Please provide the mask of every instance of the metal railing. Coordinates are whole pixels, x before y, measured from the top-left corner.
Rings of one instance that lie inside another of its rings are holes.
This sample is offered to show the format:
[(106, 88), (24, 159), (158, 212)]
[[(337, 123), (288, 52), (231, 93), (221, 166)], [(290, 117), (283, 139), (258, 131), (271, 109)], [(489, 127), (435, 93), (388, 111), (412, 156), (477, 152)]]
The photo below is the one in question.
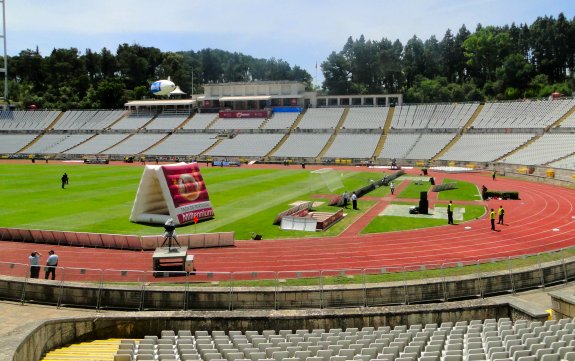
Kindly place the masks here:
[[(56, 280), (45, 280), (43, 271), (38, 279), (30, 278), (29, 266), (21, 263), (0, 262), (0, 298), (23, 303), (44, 303), (58, 306), (76, 306), (95, 309), (158, 310), (204, 310), (326, 308), (359, 307), (438, 302), (477, 298), (535, 289), (568, 282), (575, 278), (575, 260), (567, 248), (555, 251), (526, 256), (375, 268), (340, 269), (328, 270), (222, 272), (196, 271), (192, 272), (174, 271), (153, 271), (57, 267)], [(496, 265), (496, 271), (488, 270)]]

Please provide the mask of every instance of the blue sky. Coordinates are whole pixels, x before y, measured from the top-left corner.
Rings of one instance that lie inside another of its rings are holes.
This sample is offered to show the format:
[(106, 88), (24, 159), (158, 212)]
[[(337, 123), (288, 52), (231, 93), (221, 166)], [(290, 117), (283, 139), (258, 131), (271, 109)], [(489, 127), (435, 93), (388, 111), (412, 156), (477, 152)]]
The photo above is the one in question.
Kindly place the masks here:
[(105, 47), (115, 52), (119, 44), (124, 43), (156, 47), (164, 51), (197, 50), (210, 47), (241, 53), (260, 58), (277, 58), (306, 69), (312, 76), (316, 75), (315, 64), (324, 61), (331, 52), (341, 50), (349, 36), (356, 38), (362, 34), (368, 39), (379, 40), (384, 37), (392, 40), (399, 39), (403, 44), (415, 34), (424, 40), (434, 34), (440, 41), (448, 27), (455, 33), (464, 23), (472, 32), (478, 23), (492, 25), (531, 23), (539, 16), (549, 15), (556, 17), (561, 11), (571, 20), (575, 15), (575, 0), (404, 0), (400, 1), (378, 0), (165, 0), (6, 0), (8, 53), (13, 56), (25, 49), (35, 49), (37, 45), (43, 55), (48, 55), (53, 48), (77, 48), (82, 52), (87, 48), (98, 51)]

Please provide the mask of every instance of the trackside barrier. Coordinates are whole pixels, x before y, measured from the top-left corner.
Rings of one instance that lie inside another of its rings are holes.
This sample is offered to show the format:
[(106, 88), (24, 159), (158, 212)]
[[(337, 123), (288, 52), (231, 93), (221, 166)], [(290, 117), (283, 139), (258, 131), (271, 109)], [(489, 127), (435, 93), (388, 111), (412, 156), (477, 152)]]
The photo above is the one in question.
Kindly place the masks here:
[[(164, 240), (163, 235), (142, 236), (136, 235), (107, 234), (99, 233), (75, 232), (52, 230), (35, 230), (12, 228), (0, 228), (0, 240), (68, 246), (74, 246), (136, 250), (152, 250), (161, 246)], [(217, 233), (193, 234), (178, 234), (177, 239), (181, 246), (191, 248), (226, 247), (235, 245), (235, 236), (234, 232), (221, 232)]]
[[(30, 278), (29, 265), (21, 263), (0, 262), (0, 299), (26, 303), (38, 303), (58, 306), (73, 306), (96, 309), (147, 310), (216, 310), (329, 308), (362, 307), (439, 302), (486, 297), (492, 295), (507, 294), (569, 282), (575, 279), (575, 259), (566, 248), (556, 251), (535, 254), (529, 267), (518, 266), (513, 261), (526, 257), (511, 257), (390, 267), (277, 272), (269, 271), (218, 272), (200, 271), (187, 272), (177, 271), (153, 271), (57, 267), (55, 280), (45, 280), (43, 267), (39, 279)], [(495, 272), (484, 273), (482, 265), (495, 262), (506, 267)], [(384, 274), (388, 280), (384, 283), (375, 283)], [(249, 282), (258, 280), (258, 287), (251, 287)]]

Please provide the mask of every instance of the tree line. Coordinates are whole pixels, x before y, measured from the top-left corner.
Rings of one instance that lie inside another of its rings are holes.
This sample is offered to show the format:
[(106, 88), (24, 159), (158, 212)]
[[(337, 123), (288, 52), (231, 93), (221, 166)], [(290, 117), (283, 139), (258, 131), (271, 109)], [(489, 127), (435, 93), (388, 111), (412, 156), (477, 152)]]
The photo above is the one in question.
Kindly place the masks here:
[(63, 49), (55, 49), (47, 56), (43, 57), (38, 50), (27, 49), (8, 59), (10, 100), (24, 107), (32, 105), (43, 108), (68, 110), (69, 109), (113, 109), (122, 108), (127, 100), (153, 97), (148, 87), (154, 80), (169, 78), (189, 95), (203, 93), (202, 84), (213, 83), (252, 81), (258, 80), (267, 81), (292, 80), (311, 84), (312, 79), (308, 72), (297, 66), (290, 66), (287, 62), (280, 59), (260, 59), (239, 53), (233, 53), (216, 49), (204, 49), (200, 51), (164, 52), (154, 47), (146, 47), (136, 44), (120, 44), (115, 54), (105, 47), (99, 53), (87, 48), (82, 55), (77, 48)]
[(379, 41), (367, 40), (362, 36), (357, 39), (349, 38), (341, 51), (331, 53), (320, 66), (325, 77), (324, 88), (331, 94), (403, 93), (406, 102), (447, 102), (546, 97), (555, 91), (570, 96), (575, 88), (573, 73), (575, 69), (575, 19), (569, 20), (561, 13), (556, 19), (551, 16), (539, 17), (530, 25), (483, 26), (479, 24), (472, 34), (464, 25), (454, 34), (449, 28), (440, 41), (434, 35), (424, 41), (414, 35), (404, 46), (398, 39), (393, 42), (386, 38)]
[[(575, 88), (575, 19), (569, 20), (561, 12), (556, 19), (551, 16), (539, 17), (530, 25), (483, 26), (479, 23), (473, 33), (464, 25), (454, 34), (449, 28), (440, 41), (434, 35), (424, 41), (415, 35), (403, 45), (399, 40), (392, 41), (384, 37), (380, 40), (366, 40), (364, 36), (354, 39), (350, 37), (340, 51), (331, 53), (321, 64), (321, 70), (325, 79), (319, 90), (329, 95), (403, 93), (405, 102), (448, 102), (547, 97), (555, 91), (570, 96)], [(305, 70), (280, 59), (258, 59), (245, 54), (214, 49), (205, 49), (198, 51), (163, 52), (159, 49), (135, 44), (121, 44), (114, 53), (105, 47), (99, 52), (87, 48), (82, 54), (77, 48), (53, 49), (49, 55), (43, 56), (36, 50), (27, 49), (8, 59), (10, 101), (24, 107), (32, 105), (53, 109), (104, 109), (121, 108), (127, 100), (151, 97), (149, 85), (155, 80), (169, 77), (188, 94), (203, 93), (202, 83), (293, 80), (305, 83), (309, 91), (313, 88), (311, 75)]]

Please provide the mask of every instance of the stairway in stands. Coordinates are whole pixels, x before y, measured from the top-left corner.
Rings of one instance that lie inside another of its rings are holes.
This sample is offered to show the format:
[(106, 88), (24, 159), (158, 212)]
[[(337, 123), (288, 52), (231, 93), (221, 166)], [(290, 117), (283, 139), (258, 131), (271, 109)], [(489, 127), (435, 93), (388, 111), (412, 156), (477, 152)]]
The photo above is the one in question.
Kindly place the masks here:
[(302, 119), (306, 112), (305, 108), (298, 116), (292, 125), (280, 140), (263, 158), (266, 160), (279, 149), (280, 149), (282, 145), (286, 142), (293, 130), (297, 128)]
[(441, 150), (434, 156), (429, 160), (432, 162), (438, 159), (449, 150), (452, 146), (458, 142), (464, 132), (465, 133), (469, 128), (481, 112), (485, 104), (480, 104), (476, 109), (472, 115), (463, 127), (460, 133), (459, 133)]
[(385, 123), (382, 133), (372, 156), (372, 160), (374, 160), (375, 161), (381, 152), (384, 146), (392, 121), (395, 108), (396, 107), (390, 107), (388, 111), (387, 117)]
[(336, 126), (334, 131), (323, 148), (316, 157), (316, 162), (321, 162), (321, 159), (329, 149), (333, 143), (335, 139), (342, 127), (345, 122), (346, 119), (349, 112), (349, 108), (345, 108), (343, 112), (337, 125)]

